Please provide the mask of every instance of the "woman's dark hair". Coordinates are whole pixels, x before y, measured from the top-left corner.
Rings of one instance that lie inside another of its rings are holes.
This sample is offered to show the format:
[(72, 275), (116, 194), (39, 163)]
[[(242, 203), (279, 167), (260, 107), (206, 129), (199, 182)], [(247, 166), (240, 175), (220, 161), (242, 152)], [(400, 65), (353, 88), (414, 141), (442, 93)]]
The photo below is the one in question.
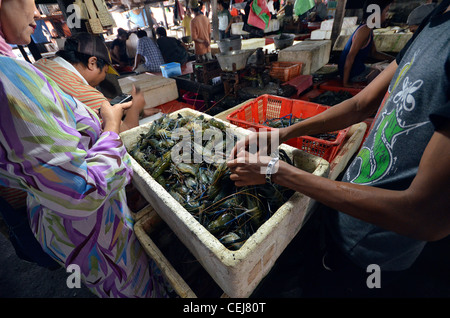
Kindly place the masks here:
[(364, 2), (363, 11), (363, 21), (366, 21), (367, 19), (373, 12), (367, 12), (367, 7), (372, 4), (377, 5), (380, 7), (380, 12), (382, 12), (386, 7), (394, 2), (394, 0), (367, 0)]
[(126, 35), (127, 36), (129, 35), (127, 31), (125, 29), (121, 28), (120, 27), (117, 31), (118, 36)]
[(158, 27), (156, 30), (156, 34), (162, 36), (167, 36), (167, 32), (166, 32), (165, 28), (161, 27)]
[(139, 30), (138, 32), (137, 30), (137, 34), (138, 38), (142, 38), (147, 36), (147, 32), (143, 30)]
[[(88, 67), (88, 63), (91, 56), (81, 53), (77, 51), (78, 47), (78, 43), (70, 38), (65, 41), (64, 50), (59, 50), (61, 51), (56, 52), (56, 56), (58, 56), (62, 58), (68, 62), (72, 64), (76, 64), (81, 63), (86, 67)], [(104, 60), (97, 57), (97, 61), (96, 64), (99, 69), (103, 69), (106, 64)]]

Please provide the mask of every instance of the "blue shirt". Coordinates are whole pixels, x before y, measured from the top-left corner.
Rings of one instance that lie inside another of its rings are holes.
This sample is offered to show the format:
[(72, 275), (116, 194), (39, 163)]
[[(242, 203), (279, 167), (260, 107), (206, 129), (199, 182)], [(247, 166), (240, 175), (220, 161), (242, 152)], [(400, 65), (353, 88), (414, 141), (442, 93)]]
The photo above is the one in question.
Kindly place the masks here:
[[(371, 32), (370, 37), (367, 44), (363, 47), (360, 50), (356, 56), (353, 64), (351, 69), (349, 79), (359, 75), (364, 72), (366, 67), (365, 62), (372, 49), (373, 41), (373, 32)], [(353, 40), (356, 33), (361, 27), (365, 25), (364, 23), (357, 28), (348, 41), (340, 56), (340, 61), (339, 59), (338, 67), (341, 78), (343, 78), (344, 68), (347, 57), (353, 43)]]
[(145, 58), (145, 65), (147, 69), (151, 72), (161, 72), (160, 65), (164, 64), (164, 60), (160, 50), (156, 42), (152, 39), (148, 37), (144, 37), (139, 39), (136, 52)]

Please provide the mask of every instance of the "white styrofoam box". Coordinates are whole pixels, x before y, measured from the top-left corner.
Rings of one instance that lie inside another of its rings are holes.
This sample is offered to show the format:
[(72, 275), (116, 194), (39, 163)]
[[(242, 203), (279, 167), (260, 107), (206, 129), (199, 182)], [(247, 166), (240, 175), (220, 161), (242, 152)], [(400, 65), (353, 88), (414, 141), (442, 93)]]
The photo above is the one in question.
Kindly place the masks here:
[(269, 33), (273, 32), (278, 31), (280, 27), (279, 20), (277, 19), (271, 19), (269, 22), (269, 23), (268, 27), (265, 28), (264, 33)]
[(133, 85), (140, 88), (144, 95), (146, 104), (145, 108), (150, 108), (159, 106), (170, 101), (176, 100), (179, 96), (175, 78), (166, 78), (162, 76), (145, 73), (137, 75), (131, 76), (118, 79), (120, 87), (124, 93), (130, 93)]
[(350, 26), (344, 29), (342, 29), (340, 35), (351, 35), (355, 32), (358, 27), (357, 25), (353, 25), (355, 26)]
[[(358, 17), (344, 17), (343, 22), (341, 28), (343, 29), (356, 25)], [(332, 30), (334, 21), (334, 19), (330, 19), (322, 22), (321, 23), (320, 29), (323, 30), (328, 31)]]
[[(376, 46), (379, 51), (388, 52), (399, 52), (406, 44), (410, 40), (414, 33), (378, 33), (374, 32), (374, 41)], [(343, 50), (351, 35), (351, 33), (345, 35), (340, 35), (337, 39), (333, 48), (334, 51), (341, 51)]]
[(259, 47), (263, 47), (265, 44), (265, 38), (252, 38), (250, 39), (245, 39), (241, 41), (241, 48), (242, 50), (246, 50), (255, 49)]
[(280, 28), (280, 23), (278, 19), (271, 19), (272, 27), (272, 31), (274, 32), (279, 30)]
[[(253, 234), (239, 250), (233, 251), (228, 249), (203, 226), (132, 158), (131, 160), (134, 173), (133, 182), (135, 186), (160, 216), (202, 265), (209, 274), (229, 297), (248, 297), (273, 266), (276, 260), (301, 228), (305, 219), (315, 207), (315, 201), (304, 195), (296, 192), (282, 207)], [(315, 175), (327, 177), (329, 172), (329, 163), (323, 159), (287, 145), (283, 144), (279, 148), (285, 150), (291, 157), (296, 166)], [(125, 146), (129, 150), (136, 144), (141, 134), (148, 132), (151, 122), (120, 133)], [(251, 131), (238, 127), (220, 119), (216, 119), (234, 130), (235, 134), (242, 137), (251, 133)], [(203, 115), (207, 120), (210, 116), (191, 109), (183, 109), (171, 114), (175, 119), (178, 114), (199, 116)]]
[(142, 125), (153, 121), (158, 119), (162, 117), (164, 115), (160, 112), (153, 115), (143, 118), (139, 120), (139, 125)]
[(280, 51), (278, 55), (278, 61), (289, 62), (300, 62), (304, 63), (302, 70), (302, 75), (308, 75), (312, 74), (325, 65), (329, 62), (331, 49), (331, 40), (307, 40), (291, 46)]
[(313, 40), (322, 40), (326, 39), (328, 31), (319, 29), (311, 31), (311, 34), (310, 39)]
[(238, 22), (236, 23), (232, 23), (231, 28), (231, 33), (234, 35), (246, 35), (250, 33), (246, 31), (244, 31), (242, 29), (244, 25), (244, 22)]
[[(317, 29), (319, 30), (314, 30), (311, 32), (311, 36), (310, 39), (313, 40), (320, 40), (331, 39), (331, 35), (332, 31), (330, 30), (325, 30)], [(340, 35), (346, 36), (347, 35), (351, 35), (356, 30), (357, 26), (355, 26), (357, 25), (341, 29)]]

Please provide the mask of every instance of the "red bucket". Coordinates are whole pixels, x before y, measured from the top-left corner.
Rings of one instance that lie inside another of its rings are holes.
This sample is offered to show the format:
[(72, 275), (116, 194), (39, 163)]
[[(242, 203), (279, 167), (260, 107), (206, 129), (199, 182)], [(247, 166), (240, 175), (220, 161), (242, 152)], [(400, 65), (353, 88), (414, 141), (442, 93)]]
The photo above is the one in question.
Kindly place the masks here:
[[(182, 95), (183, 100), (186, 102), (186, 103), (194, 106), (196, 110), (200, 111), (204, 109), (206, 105), (206, 104), (202, 96), (196, 93), (190, 92), (188, 92)], [(211, 102), (212, 105), (215, 102)]]

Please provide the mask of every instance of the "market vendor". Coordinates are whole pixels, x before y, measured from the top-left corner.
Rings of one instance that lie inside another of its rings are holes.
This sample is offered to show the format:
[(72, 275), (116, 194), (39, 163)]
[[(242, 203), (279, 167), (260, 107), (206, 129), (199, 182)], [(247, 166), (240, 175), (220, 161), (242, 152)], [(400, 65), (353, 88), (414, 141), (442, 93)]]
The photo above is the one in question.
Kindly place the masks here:
[(191, 21), (191, 35), (195, 50), (196, 60), (200, 62), (210, 60), (212, 59), (210, 41), (211, 43), (211, 28), (209, 19), (203, 15), (198, 7), (192, 9), (194, 17)]
[(228, 7), (228, 3), (222, 0), (219, 0), (217, 4), (218, 8), (218, 17), (219, 27), (218, 25), (219, 31), (219, 40), (222, 40), (231, 36), (231, 32), (230, 31), (232, 23), (232, 17)]
[(189, 58), (189, 54), (185, 45), (179, 40), (173, 37), (168, 37), (165, 27), (158, 27), (156, 30), (156, 34), (158, 38), (157, 40), (157, 44), (161, 52), (163, 58), (166, 63), (176, 62), (183, 66), (187, 62)]
[(377, 50), (374, 40), (373, 30), (368, 25), (366, 21), (372, 11), (367, 12), (367, 7), (374, 4), (378, 5), (381, 11), (380, 24), (384, 23), (391, 4), (394, 0), (366, 0), (364, 7), (363, 21), (351, 36), (346, 45), (341, 53), (338, 64), (338, 70), (344, 86), (349, 87), (354, 83), (359, 83), (361, 82), (368, 83), (379, 74), (379, 70), (370, 67), (365, 64), (369, 56), (370, 57), (381, 61), (385, 60), (390, 62), (395, 58), (392, 56), (384, 53)]
[[(298, 286), (308, 296), (353, 296), (370, 295), (378, 291), (369, 288), (367, 284), (369, 266), (377, 266), (380, 270), (382, 291), (387, 291), (389, 283), (400, 277), (415, 263), (428, 241), (436, 241), (449, 237), (450, 230), (450, 68), (450, 0), (444, 0), (422, 24), (394, 61), (371, 83), (357, 95), (315, 116), (289, 127), (278, 130), (281, 142), (300, 136), (340, 130), (362, 121), (378, 110), (372, 129), (358, 154), (345, 171), (341, 181), (336, 181), (314, 175), (264, 154), (263, 148), (260, 155), (247, 153), (246, 148), (272, 133), (253, 133), (236, 145), (228, 165), (232, 172), (230, 177), (237, 186), (247, 186), (269, 182), (287, 187), (308, 196), (322, 204), (319, 227), (314, 233), (323, 233), (324, 249), (311, 251), (312, 255), (303, 255), (302, 259), (313, 262), (312, 271), (306, 271), (305, 280), (314, 277), (310, 284)], [(308, 246), (313, 241), (307, 237)]]
[(147, 32), (143, 30), (140, 30), (136, 33), (139, 39), (136, 51), (135, 64), (133, 70), (136, 72), (146, 72), (161, 73), (161, 67), (164, 63), (164, 59), (160, 50), (154, 38), (147, 37)]
[(312, 22), (320, 22), (326, 20), (328, 13), (327, 5), (321, 0), (315, 0), (315, 6), (309, 11), (308, 16), (308, 20)]
[(130, 59), (127, 52), (126, 42), (127, 42), (129, 35), (127, 31), (122, 28), (117, 29), (117, 37), (111, 44), (111, 56), (113, 61), (116, 65), (116, 69), (121, 73), (132, 72), (132, 68), (130, 64)]
[(130, 183), (132, 176), (130, 157), (119, 135), (119, 130), (125, 107), (119, 104), (113, 107), (107, 102), (103, 103), (100, 112), (103, 122), (103, 128), (97, 114), (78, 100), (63, 92), (59, 86), (30, 63), (15, 58), (9, 44), (29, 45), (37, 20), (40, 16), (33, 0), (0, 0), (0, 121), (0, 185), (21, 190), (27, 193), (27, 210), (29, 225), (44, 251), (61, 266), (68, 268), (78, 268), (78, 273), (83, 283), (98, 297), (168, 297), (169, 285), (155, 264), (146, 254), (133, 230), (133, 224), (125, 193), (125, 186)]

